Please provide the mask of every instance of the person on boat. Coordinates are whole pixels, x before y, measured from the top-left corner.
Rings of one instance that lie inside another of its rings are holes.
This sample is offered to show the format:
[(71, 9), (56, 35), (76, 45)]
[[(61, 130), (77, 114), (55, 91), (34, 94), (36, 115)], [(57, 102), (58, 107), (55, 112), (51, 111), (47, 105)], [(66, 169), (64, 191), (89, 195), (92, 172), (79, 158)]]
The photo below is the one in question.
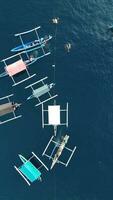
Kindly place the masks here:
[(17, 104), (19, 103), (12, 102), (12, 107), (14, 111), (18, 109), (19, 108), (21, 104)]
[(39, 44), (39, 41), (37, 40), (33, 40), (35, 41), (31, 42), (31, 46), (35, 46), (35, 45)]
[(67, 42), (64, 46), (66, 51), (69, 53), (72, 47), (71, 43)]
[(28, 59), (23, 62), (26, 64), (26, 65), (33, 61), (35, 58), (33, 54), (30, 54)]
[(29, 58), (29, 59), (31, 62), (35, 59), (33, 54), (31, 54)]

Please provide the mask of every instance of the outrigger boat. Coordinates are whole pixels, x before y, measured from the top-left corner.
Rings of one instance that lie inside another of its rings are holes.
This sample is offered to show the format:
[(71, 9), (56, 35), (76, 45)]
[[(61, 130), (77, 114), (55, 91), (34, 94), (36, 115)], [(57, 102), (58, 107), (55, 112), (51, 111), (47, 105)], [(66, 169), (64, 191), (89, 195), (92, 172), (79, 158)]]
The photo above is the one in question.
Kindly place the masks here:
[(29, 42), (26, 43), (18, 46), (10, 50), (13, 52), (18, 52), (30, 49), (43, 44), (44, 45), (46, 45), (49, 40), (53, 38), (52, 37), (51, 35), (47, 36), (43, 37), (45, 38), (40, 38), (40, 42), (39, 40), (36, 40)]
[[(26, 50), (26, 51), (31, 48), (33, 48), (40, 45), (41, 47), (42, 43), (44, 45), (46, 45), (48, 41), (52, 39), (52, 36), (51, 35), (42, 37), (40, 38), (37, 30), (41, 28), (40, 26), (38, 27), (37, 27), (33, 29), (23, 32), (15, 34), (16, 37), (20, 37), (19, 38), (21, 42), (21, 45), (18, 46), (10, 50), (13, 52), (18, 52)], [(21, 37), (30, 33), (35, 33), (35, 37), (36, 36), (35, 40), (28, 42), (24, 42), (23, 37)]]
[[(31, 88), (32, 92), (32, 94), (26, 99), (29, 100), (35, 98), (38, 100), (38, 104), (34, 105), (37, 106), (38, 106), (44, 103), (45, 102), (46, 102), (58, 96), (57, 94), (55, 95), (51, 95), (50, 91), (54, 86), (56, 84), (52, 83), (50, 84), (46, 84), (45, 85), (44, 80), (48, 78), (49, 77), (45, 77), (41, 79), (40, 80), (33, 83), (25, 87), (25, 89)], [(46, 100), (41, 100), (40, 97), (46, 94), (47, 94), (48, 94), (49, 98), (44, 99)], [(33, 87), (37, 84), (41, 83), (42, 83), (42, 86), (38, 87), (39, 88), (35, 88)]]
[(68, 141), (69, 137), (68, 135), (65, 135), (62, 140), (61, 143), (60, 145), (59, 143), (59, 147), (56, 153), (53, 158), (53, 159), (51, 166), (51, 170), (57, 162), (60, 156), (61, 155), (64, 148)]
[[(52, 169), (56, 163), (59, 163), (67, 167), (76, 149), (76, 145), (73, 150), (67, 147), (66, 146), (67, 143), (69, 138), (69, 135), (65, 134), (67, 135), (63, 136), (60, 142), (57, 142), (55, 138), (54, 140), (54, 136), (51, 137), (45, 149), (44, 150), (43, 154), (41, 155), (44, 156), (44, 155), (50, 159), (52, 159), (52, 163), (50, 169)], [(61, 155), (64, 149), (69, 151), (71, 153), (67, 161), (68, 162), (63, 162), (59, 160), (59, 158)], [(48, 148), (49, 148), (49, 147), (51, 143), (55, 144), (55, 146), (52, 151), (50, 155), (49, 155), (46, 153)], [(54, 152), (56, 149), (57, 148), (58, 148), (55, 154), (54, 153)]]
[[(10, 76), (14, 84), (12, 85), (14, 86), (19, 84), (35, 76), (37, 74), (30, 75), (29, 71), (28, 70), (28, 66), (32, 64), (38, 60), (39, 59), (44, 58), (42, 57), (46, 56), (50, 54), (50, 52), (46, 51), (45, 46), (43, 43), (41, 46), (38, 46), (32, 49), (27, 50), (29, 51), (24, 51), (14, 55), (2, 60), (1, 62), (3, 62), (5, 66), (4, 69), (5, 69), (3, 73), (0, 74), (0, 78), (7, 76)], [(25, 78), (21, 80), (18, 82), (15, 81), (14, 76), (16, 79), (16, 75), (20, 74), (24, 71), (26, 71), (27, 74), (27, 78)], [(13, 61), (16, 60), (16, 62)], [(11, 62), (12, 61), (14, 62)]]
[[(18, 167), (14, 166), (14, 167), (18, 173), (19, 173), (29, 186), (32, 185), (30, 184), (37, 180), (40, 181), (42, 181), (41, 174), (42, 176), (41, 168), (43, 167), (48, 171), (49, 169), (47, 167), (34, 152), (32, 152), (32, 156), (28, 159), (27, 159), (23, 156), (19, 154), (19, 157), (22, 162), (22, 163), (23, 164)], [(38, 160), (38, 164), (39, 166), (37, 167), (34, 165), (33, 158), (36, 158)]]
[(9, 101), (6, 103), (4, 103), (0, 105), (0, 117), (10, 114), (13, 114), (13, 117), (3, 120), (5, 121), (0, 121), (0, 124), (4, 124), (5, 123), (16, 119), (21, 117), (23, 115), (19, 115), (17, 116), (15, 112), (21, 105), (21, 104), (16, 103), (10, 100), (10, 97), (14, 96), (12, 95), (14, 94), (10, 94), (10, 95), (0, 98), (0, 101), (7, 99)]

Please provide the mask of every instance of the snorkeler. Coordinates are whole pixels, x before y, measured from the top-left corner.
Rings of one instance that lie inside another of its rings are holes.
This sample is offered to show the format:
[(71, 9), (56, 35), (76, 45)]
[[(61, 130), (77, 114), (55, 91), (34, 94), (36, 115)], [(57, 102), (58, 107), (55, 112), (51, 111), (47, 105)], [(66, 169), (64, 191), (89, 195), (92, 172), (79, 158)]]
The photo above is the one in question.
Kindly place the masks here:
[(58, 24), (59, 22), (59, 18), (57, 17), (58, 18), (53, 18), (52, 20), (53, 24)]
[(113, 32), (113, 26), (112, 25), (108, 27), (108, 30), (112, 32)]
[(64, 46), (66, 51), (69, 53), (71, 49), (72, 46), (71, 43), (67, 42)]

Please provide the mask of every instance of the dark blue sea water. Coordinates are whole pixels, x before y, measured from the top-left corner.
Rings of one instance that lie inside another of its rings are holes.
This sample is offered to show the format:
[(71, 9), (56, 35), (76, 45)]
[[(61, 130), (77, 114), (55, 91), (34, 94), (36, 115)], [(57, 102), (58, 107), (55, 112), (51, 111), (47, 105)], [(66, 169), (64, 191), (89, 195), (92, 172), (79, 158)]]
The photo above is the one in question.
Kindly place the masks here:
[[(58, 27), (57, 37), (56, 66), (56, 91), (59, 95), (57, 102), (62, 105), (69, 101), (69, 128), (65, 131), (70, 134), (69, 147), (77, 146), (77, 149), (67, 169), (58, 164), (52, 171), (43, 174), (43, 183), (35, 182), (30, 188), (17, 173), (13, 167), (14, 164), (19, 165), (18, 152), (27, 157), (34, 151), (39, 157), (52, 134), (53, 129), (49, 128), (41, 129), (41, 108), (34, 108), (34, 103), (31, 101), (23, 105), (18, 113), (22, 113), (23, 118), (17, 120), (6, 124), (0, 127), (0, 200), (33, 200), (31, 199), (41, 200), (113, 200), (113, 44), (112, 33), (107, 31), (107, 26), (113, 24), (113, 0), (106, 1), (104, 0), (65, 0), (57, 1), (43, 0), (13, 1), (15, 0), (6, 1), (0, 0), (0, 60), (11, 55), (10, 49), (17, 45), (17, 41), (13, 34), (27, 30), (37, 26), (42, 25), (42, 30), (47, 34), (54, 34), (54, 28), (50, 20), (55, 16), (59, 16), (60, 20)], [(11, 87), (11, 81), (8, 77), (0, 80), (0, 97), (14, 92), (16, 101), (24, 102), (28, 94), (24, 89), (26, 83), (16, 87)], [(53, 81), (53, 54), (39, 61), (30, 67), (31, 73), (36, 72), (39, 78), (48, 75), (49, 81)], [(64, 45), (67, 41), (71, 42), (72, 48), (69, 54), (65, 52)], [(45, 158), (44, 160), (48, 166), (50, 163)], [(1, 62), (0, 69), (2, 71), (3, 66)], [(58, 131), (63, 133), (63, 129)], [(51, 50), (53, 44), (51, 41)]]

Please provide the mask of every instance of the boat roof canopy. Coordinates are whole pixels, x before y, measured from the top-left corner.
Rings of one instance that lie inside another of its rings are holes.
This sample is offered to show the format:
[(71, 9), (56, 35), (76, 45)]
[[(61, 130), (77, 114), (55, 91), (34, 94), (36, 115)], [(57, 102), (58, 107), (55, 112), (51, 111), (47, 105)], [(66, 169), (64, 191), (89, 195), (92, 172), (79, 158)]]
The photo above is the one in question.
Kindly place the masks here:
[(29, 161), (27, 161), (27, 162), (20, 166), (19, 169), (26, 177), (28, 179), (32, 182), (33, 182), (41, 176), (41, 172)]
[(25, 70), (26, 70), (26, 65), (23, 61), (23, 59), (22, 61), (21, 59), (11, 64), (6, 66), (6, 68), (5, 68), (9, 76), (13, 76)]
[(49, 124), (54, 125), (60, 125), (60, 106), (58, 105), (54, 105), (52, 106), (48, 106), (48, 114)]

